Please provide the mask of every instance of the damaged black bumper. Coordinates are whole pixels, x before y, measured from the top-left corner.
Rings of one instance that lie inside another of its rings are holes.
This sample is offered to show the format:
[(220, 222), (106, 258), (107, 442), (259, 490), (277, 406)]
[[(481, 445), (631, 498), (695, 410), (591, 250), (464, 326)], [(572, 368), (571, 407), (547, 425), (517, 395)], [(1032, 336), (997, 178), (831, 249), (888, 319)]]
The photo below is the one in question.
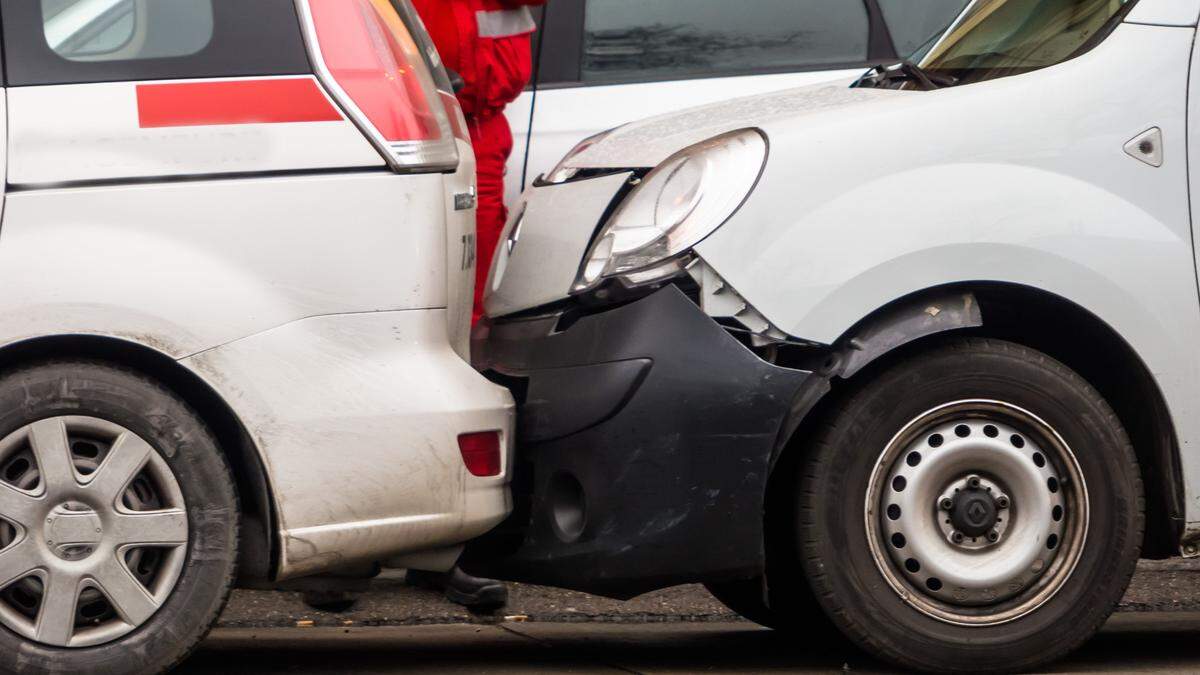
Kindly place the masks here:
[(751, 577), (764, 569), (763, 504), (770, 467), (811, 374), (770, 365), (740, 343), (678, 290), (670, 286), (636, 302), (582, 318), (563, 329), (558, 316), (502, 321), (490, 327), (486, 341), (477, 346), (477, 365), (512, 387), (519, 403), (517, 458), (514, 469), (515, 513), (503, 526), (470, 547), (467, 560), (472, 571), (506, 579), (533, 582), (624, 598), (669, 585)]

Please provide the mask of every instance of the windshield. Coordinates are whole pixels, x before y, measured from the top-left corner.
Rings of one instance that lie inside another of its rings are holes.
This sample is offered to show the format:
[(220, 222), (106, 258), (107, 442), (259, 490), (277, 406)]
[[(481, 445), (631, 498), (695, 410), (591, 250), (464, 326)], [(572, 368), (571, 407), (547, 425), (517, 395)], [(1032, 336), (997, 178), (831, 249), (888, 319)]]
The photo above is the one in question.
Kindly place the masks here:
[(970, 83), (1018, 74), (1052, 66), (1075, 57), (1090, 49), (1107, 35), (1110, 28), (1137, 0), (973, 0), (947, 29), (917, 51), (910, 60), (924, 71), (954, 78), (956, 84)]

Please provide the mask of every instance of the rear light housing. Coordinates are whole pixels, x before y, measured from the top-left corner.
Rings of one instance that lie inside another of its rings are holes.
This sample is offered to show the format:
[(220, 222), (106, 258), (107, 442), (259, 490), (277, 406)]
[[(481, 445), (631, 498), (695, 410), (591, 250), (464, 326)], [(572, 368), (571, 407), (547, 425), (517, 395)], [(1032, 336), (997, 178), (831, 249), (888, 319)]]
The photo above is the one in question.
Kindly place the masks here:
[(501, 433), (496, 431), (462, 434), (458, 436), (458, 443), (464, 464), (471, 474), (478, 477), (490, 477), (499, 476), (502, 471), (502, 454)]
[(296, 0), (305, 36), (317, 77), (360, 129), (370, 138), (394, 170), (401, 172), (447, 172), (457, 170), (459, 159), (455, 138), (464, 134), (465, 123), (440, 57), (408, 0)]

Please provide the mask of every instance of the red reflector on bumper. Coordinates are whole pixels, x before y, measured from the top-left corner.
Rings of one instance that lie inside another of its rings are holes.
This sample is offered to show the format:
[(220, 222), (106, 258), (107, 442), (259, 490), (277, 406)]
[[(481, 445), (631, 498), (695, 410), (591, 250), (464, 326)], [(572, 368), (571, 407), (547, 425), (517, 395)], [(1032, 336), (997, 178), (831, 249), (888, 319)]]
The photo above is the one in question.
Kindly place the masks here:
[(481, 477), (498, 476), (501, 472), (501, 453), (500, 432), (493, 431), (458, 435), (458, 442), (465, 466), (472, 475)]

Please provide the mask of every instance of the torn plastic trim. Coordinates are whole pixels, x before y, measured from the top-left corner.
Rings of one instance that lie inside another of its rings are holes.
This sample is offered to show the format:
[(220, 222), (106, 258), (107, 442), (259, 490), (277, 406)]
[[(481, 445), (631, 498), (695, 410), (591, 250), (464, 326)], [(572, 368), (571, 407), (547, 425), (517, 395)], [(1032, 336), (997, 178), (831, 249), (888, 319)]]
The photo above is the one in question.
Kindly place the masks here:
[(926, 296), (899, 302), (868, 318), (838, 342), (826, 371), (830, 377), (849, 379), (875, 360), (896, 349), (919, 339), (940, 333), (983, 326), (983, 319), (979, 304), (973, 293), (948, 292), (940, 295)]
[(755, 308), (698, 255), (686, 265), (686, 271), (699, 287), (699, 303), (703, 311), (713, 319), (727, 319), (742, 327), (750, 334), (752, 346), (758, 347), (787, 342), (812, 344), (792, 338), (773, 324)]
[(611, 135), (626, 125), (622, 125), (588, 137), (577, 143), (548, 173), (538, 176), (534, 183), (535, 186), (554, 185), (564, 184), (584, 177), (580, 174), (588, 170), (587, 167), (572, 166), (572, 161), (577, 157), (592, 147), (601, 143)]

